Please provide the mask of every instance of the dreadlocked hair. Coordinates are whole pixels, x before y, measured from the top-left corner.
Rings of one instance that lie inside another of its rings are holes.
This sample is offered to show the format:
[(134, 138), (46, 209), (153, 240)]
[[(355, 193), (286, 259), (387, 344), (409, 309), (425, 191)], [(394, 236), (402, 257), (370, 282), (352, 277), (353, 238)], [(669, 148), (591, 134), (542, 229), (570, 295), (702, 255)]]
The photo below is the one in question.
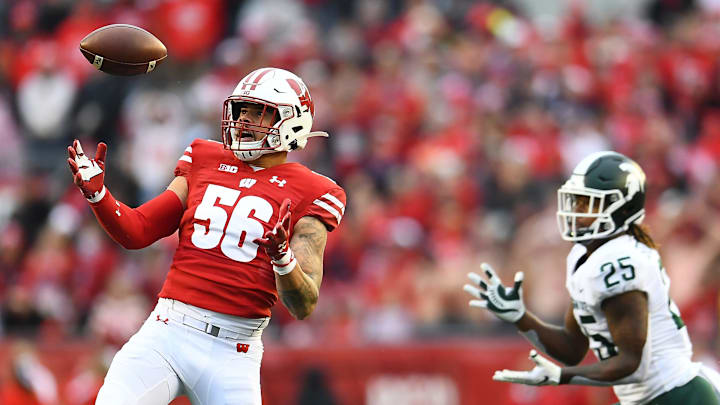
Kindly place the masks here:
[(654, 241), (649, 234), (647, 226), (633, 223), (629, 227), (627, 233), (634, 237), (638, 241), (653, 249), (657, 249), (659, 246)]

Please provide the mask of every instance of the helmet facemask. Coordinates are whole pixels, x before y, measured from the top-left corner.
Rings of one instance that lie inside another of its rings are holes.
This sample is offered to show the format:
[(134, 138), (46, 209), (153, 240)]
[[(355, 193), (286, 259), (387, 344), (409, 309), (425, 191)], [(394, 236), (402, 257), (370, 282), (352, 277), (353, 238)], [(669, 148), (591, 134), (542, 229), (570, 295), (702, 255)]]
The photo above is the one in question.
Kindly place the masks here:
[[(237, 158), (244, 161), (253, 161), (265, 154), (275, 152), (280, 143), (278, 127), (280, 123), (278, 106), (273, 104), (246, 97), (230, 96), (223, 104), (222, 133), (223, 143), (226, 149), (231, 149)], [(250, 108), (250, 113), (257, 113), (258, 109), (251, 106), (261, 106), (259, 117), (256, 122), (252, 122), (248, 119), (241, 119), (240, 114), (242, 108)], [(255, 134), (260, 134), (264, 135), (261, 139), (257, 140)]]
[[(604, 190), (580, 189), (563, 186), (558, 191), (558, 206), (557, 219), (562, 239), (570, 241), (583, 241), (608, 237), (615, 235), (625, 229), (618, 229), (613, 215), (624, 205), (625, 201), (620, 190)], [(582, 227), (578, 224), (578, 220), (584, 218), (595, 218), (589, 226)], [(581, 199), (587, 199), (587, 203), (582, 211), (578, 211)]]

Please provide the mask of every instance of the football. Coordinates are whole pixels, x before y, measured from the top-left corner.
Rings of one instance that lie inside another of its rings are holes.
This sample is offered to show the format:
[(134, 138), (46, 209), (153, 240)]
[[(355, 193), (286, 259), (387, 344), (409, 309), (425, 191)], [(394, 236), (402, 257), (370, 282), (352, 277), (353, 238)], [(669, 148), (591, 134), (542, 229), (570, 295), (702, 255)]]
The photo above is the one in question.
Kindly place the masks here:
[(97, 69), (110, 74), (128, 76), (152, 72), (167, 56), (167, 49), (163, 43), (151, 33), (139, 27), (127, 24), (111, 24), (97, 29), (83, 38), (80, 44), (80, 50), (86, 59)]

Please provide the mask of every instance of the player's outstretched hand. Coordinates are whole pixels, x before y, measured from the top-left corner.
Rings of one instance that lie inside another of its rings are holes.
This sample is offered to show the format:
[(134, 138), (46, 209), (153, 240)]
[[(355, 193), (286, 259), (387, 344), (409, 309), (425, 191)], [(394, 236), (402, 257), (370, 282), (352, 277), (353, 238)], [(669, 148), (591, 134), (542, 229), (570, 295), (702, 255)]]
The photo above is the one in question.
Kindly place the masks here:
[(105, 195), (104, 179), (105, 161), (107, 149), (107, 145), (101, 141), (98, 145), (95, 158), (91, 159), (86, 156), (78, 140), (74, 140), (73, 144), (68, 147), (68, 162), (73, 178), (74, 183), (78, 186), (85, 197), (92, 202), (97, 202)]
[(498, 381), (524, 384), (529, 385), (558, 385), (561, 377), (561, 367), (560, 367), (538, 353), (531, 349), (529, 358), (536, 364), (535, 368), (529, 371), (525, 371), (499, 370), (494, 373), (493, 380)]
[(265, 232), (263, 238), (257, 238), (253, 242), (263, 247), (270, 258), (276, 272), (280, 274), (286, 274), (294, 268), (295, 259), (293, 254), (289, 247), (290, 228), (291, 220), (291, 200), (286, 198), (281, 204), (279, 212), (278, 220), (272, 230)]
[(473, 284), (466, 284), (463, 289), (475, 298), (469, 302), (469, 306), (484, 308), (490, 311), (499, 318), (505, 321), (514, 323), (520, 320), (525, 313), (525, 308), (522, 297), (522, 282), (524, 276), (522, 272), (515, 273), (514, 284), (512, 287), (507, 287), (502, 284), (500, 279), (490, 265), (482, 262), (481, 267), (487, 278), (487, 282), (479, 275), (473, 272), (467, 274)]

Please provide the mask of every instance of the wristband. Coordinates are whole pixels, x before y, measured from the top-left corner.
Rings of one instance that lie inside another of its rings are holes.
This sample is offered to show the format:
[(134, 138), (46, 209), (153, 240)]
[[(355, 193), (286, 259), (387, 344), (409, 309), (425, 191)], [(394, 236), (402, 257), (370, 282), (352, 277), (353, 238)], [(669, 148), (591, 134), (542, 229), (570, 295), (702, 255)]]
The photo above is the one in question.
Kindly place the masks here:
[(279, 275), (285, 275), (290, 273), (296, 267), (297, 261), (292, 251), (288, 247), (288, 249), (283, 256), (276, 260), (275, 259), (271, 260), (273, 266), (273, 270)]
[(103, 198), (106, 194), (106, 187), (103, 185), (102, 189), (98, 192), (94, 193), (94, 195), (89, 198), (85, 197), (89, 202), (94, 204), (97, 203), (103, 199)]

